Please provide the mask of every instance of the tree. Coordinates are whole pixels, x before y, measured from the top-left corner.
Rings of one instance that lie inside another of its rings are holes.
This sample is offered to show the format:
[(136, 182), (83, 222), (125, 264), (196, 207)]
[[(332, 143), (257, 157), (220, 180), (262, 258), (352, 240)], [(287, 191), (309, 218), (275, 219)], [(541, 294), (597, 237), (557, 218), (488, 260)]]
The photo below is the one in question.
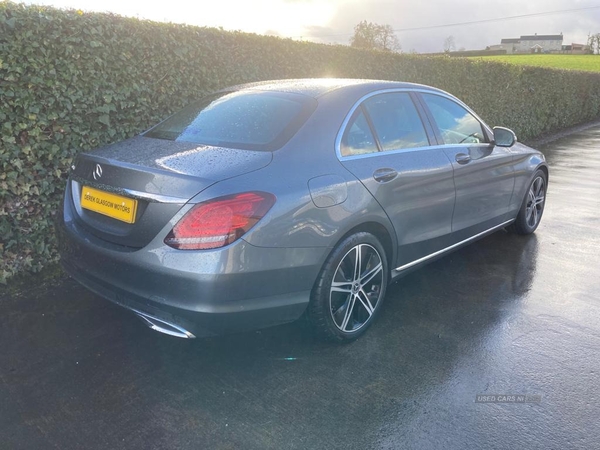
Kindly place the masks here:
[(445, 53), (448, 53), (455, 50), (456, 44), (455, 46), (455, 41), (454, 37), (451, 35), (444, 40), (444, 46), (443, 48)]
[(600, 33), (595, 33), (597, 34), (592, 34), (588, 35), (588, 40), (587, 44), (589, 48), (589, 52), (593, 54), (600, 54)]
[(379, 41), (382, 50), (387, 51), (401, 51), (401, 46), (397, 37), (391, 25), (383, 25), (379, 27)]
[(363, 20), (354, 27), (354, 34), (350, 40), (350, 44), (352, 47), (371, 50), (376, 49), (387, 51), (401, 51), (401, 46), (397, 37), (393, 29), (390, 25), (381, 25)]

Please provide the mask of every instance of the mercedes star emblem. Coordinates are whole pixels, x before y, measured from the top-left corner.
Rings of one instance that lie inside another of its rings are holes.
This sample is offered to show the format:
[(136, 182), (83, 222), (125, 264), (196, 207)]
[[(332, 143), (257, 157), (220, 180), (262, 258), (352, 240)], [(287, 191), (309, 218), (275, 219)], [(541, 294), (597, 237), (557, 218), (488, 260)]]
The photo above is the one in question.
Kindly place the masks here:
[(100, 164), (96, 164), (95, 169), (93, 172), (93, 176), (94, 180), (97, 180), (101, 178), (103, 172), (102, 168)]

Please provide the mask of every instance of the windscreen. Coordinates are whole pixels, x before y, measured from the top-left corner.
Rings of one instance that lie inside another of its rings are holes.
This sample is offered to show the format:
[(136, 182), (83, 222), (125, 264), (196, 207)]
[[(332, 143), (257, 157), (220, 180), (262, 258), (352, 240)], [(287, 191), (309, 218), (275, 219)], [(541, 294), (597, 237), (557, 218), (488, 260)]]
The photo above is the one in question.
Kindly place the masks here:
[(144, 134), (148, 137), (241, 149), (270, 151), (279, 148), (296, 133), (316, 107), (316, 100), (307, 96), (296, 94), (265, 91), (239, 91), (234, 92), (215, 94), (192, 104), (175, 114)]

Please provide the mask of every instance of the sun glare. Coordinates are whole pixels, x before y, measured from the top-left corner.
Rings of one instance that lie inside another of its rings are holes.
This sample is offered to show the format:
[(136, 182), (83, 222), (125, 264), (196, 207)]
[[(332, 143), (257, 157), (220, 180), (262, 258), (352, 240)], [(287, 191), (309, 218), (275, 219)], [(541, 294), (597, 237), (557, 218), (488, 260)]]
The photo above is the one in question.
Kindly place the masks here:
[(26, 3), (44, 4), (59, 7), (81, 9), (85, 11), (106, 11), (118, 14), (161, 21), (213, 27), (222, 27), (227, 30), (237, 30), (262, 34), (268, 33), (285, 37), (301, 38), (306, 32), (306, 27), (315, 27), (326, 26), (336, 13), (336, 3), (330, 1), (292, 0), (218, 0), (191, 2), (184, 0), (170, 0), (167, 5), (164, 1), (148, 0), (34, 0)]

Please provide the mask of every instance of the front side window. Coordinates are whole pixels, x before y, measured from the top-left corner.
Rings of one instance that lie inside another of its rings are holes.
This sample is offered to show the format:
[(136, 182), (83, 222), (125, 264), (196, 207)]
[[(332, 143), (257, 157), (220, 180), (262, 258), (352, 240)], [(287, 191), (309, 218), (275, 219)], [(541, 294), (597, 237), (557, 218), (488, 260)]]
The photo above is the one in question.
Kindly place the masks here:
[(487, 140), (481, 124), (476, 118), (463, 107), (455, 102), (442, 96), (429, 94), (422, 94), (423, 99), (431, 112), (443, 138), (444, 144), (463, 144), (486, 143)]
[(369, 98), (363, 103), (370, 117), (383, 151), (388, 151), (402, 149), (424, 147), (430, 145), (422, 122), (413, 101), (408, 93), (386, 93)]
[(250, 150), (273, 150), (278, 148), (293, 136), (304, 123), (316, 107), (316, 100), (303, 95), (286, 93), (259, 91), (240, 91), (212, 95), (192, 104), (175, 114), (145, 133), (147, 137)]

